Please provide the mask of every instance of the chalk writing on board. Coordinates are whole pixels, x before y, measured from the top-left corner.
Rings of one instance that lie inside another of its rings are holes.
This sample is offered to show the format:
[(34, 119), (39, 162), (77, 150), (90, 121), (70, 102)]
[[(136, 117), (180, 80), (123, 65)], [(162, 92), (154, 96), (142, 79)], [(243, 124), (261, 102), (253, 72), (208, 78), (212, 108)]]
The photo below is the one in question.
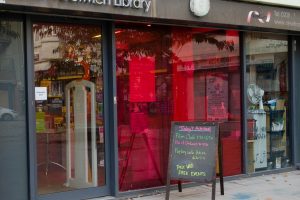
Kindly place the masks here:
[(217, 130), (216, 126), (185, 122), (187, 123), (183, 123), (174, 124), (172, 128), (172, 132), (171, 163), (171, 177), (176, 179), (191, 180), (197, 180), (208, 182), (214, 178), (215, 174), (215, 162), (216, 154), (217, 136), (216, 132)]
[(216, 182), (216, 158), (217, 150), (218, 148), (219, 162), (221, 194), (224, 195), (223, 173), (222, 167), (221, 148), (219, 141), (219, 127), (218, 123), (210, 122), (172, 122), (169, 155), (169, 161), (166, 192), (166, 200), (169, 200), (170, 194), (170, 183), (171, 179), (178, 180), (178, 190), (182, 192), (181, 180), (190, 181), (209, 183), (212, 183), (212, 200), (215, 200)]

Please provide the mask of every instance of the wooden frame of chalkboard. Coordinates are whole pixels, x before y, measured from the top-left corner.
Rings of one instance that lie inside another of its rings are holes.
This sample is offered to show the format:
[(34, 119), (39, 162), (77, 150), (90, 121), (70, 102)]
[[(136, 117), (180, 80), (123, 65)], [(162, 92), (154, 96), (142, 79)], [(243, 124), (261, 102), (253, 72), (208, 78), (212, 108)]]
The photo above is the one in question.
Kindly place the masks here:
[(216, 168), (217, 154), (219, 157), (219, 174), (220, 178), (221, 194), (224, 194), (222, 159), (219, 132), (219, 127), (218, 123), (212, 122), (202, 122), (194, 121), (192, 122), (172, 122), (170, 140), (169, 159), (167, 179), (166, 194), (165, 200), (169, 200), (170, 192), (170, 183), (171, 179), (178, 180), (178, 188), (181, 193), (182, 190), (181, 181), (189, 181), (203, 183), (212, 183), (212, 199), (215, 200), (216, 182)]

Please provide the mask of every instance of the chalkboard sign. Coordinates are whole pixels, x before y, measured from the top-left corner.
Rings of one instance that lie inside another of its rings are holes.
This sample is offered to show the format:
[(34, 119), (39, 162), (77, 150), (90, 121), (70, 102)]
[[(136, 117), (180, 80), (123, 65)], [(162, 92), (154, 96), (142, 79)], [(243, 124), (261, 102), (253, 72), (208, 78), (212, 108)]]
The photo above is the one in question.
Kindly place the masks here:
[(170, 164), (171, 174), (171, 179), (173, 178), (177, 180), (187, 180), (201, 182), (211, 182), (215, 179), (216, 173), (215, 174), (216, 164), (216, 155), (218, 144), (218, 129), (216, 124), (211, 124), (195, 122), (174, 122), (172, 125), (172, 130), (171, 135), (172, 139), (171, 148), (171, 160)]
[(170, 199), (169, 198), (170, 179), (178, 180), (198, 182), (207, 183), (213, 183), (213, 200), (215, 194), (216, 172), (216, 167), (217, 153), (218, 147), (220, 151), (220, 149), (218, 144), (219, 140), (219, 127), (217, 123), (201, 122), (173, 122), (172, 124), (170, 142), (169, 162), (167, 186), (166, 199)]

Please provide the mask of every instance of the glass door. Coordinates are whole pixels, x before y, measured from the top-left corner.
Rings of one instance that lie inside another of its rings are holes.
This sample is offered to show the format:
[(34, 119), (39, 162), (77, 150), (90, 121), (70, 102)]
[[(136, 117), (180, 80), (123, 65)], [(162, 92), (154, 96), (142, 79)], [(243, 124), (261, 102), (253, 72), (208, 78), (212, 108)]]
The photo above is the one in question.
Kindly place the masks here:
[(42, 195), (72, 191), (78, 191), (78, 189), (88, 188), (100, 191), (99, 187), (103, 188), (107, 185), (104, 133), (103, 102), (103, 76), (101, 27), (90, 25), (84, 25), (52, 23), (33, 23), (34, 54), (35, 90), (36, 124), (37, 152), (37, 170), (38, 194)]

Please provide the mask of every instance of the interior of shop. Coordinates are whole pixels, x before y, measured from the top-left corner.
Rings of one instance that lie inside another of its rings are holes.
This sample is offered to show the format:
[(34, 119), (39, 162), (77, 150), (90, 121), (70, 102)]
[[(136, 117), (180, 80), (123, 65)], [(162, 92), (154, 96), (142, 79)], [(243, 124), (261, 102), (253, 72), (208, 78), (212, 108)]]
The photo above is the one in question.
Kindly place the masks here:
[(215, 121), (220, 122), (224, 156), (224, 176), (242, 174), (242, 148), (240, 82), (239, 31), (198, 28), (182, 28), (170, 27), (125, 24), (119, 23), (116, 30), (116, 43), (118, 118), (119, 166), (119, 189), (123, 191), (146, 188), (164, 185), (166, 181), (170, 127), (172, 121)]
[[(241, 119), (241, 77), (239, 31), (198, 28), (183, 28), (126, 24), (118, 23), (115, 31), (116, 43), (116, 57), (119, 170), (119, 189), (123, 191), (146, 188), (164, 185), (166, 180), (170, 129), (172, 121), (216, 121), (220, 123), (223, 157), (224, 176), (241, 174), (243, 159)], [(36, 122), (38, 169), (38, 192), (44, 194), (105, 185), (104, 131), (103, 106), (103, 75), (101, 38), (101, 29), (97, 26), (88, 26), (53, 23), (35, 23), (33, 27), (34, 35)], [(288, 123), (288, 106), (287, 38), (277, 36), (267, 36), (263, 34), (247, 33), (245, 38), (248, 106), (248, 138), (247, 142), (248, 154), (247, 172), (252, 172), (282, 168), (289, 166)]]
[(98, 26), (89, 26), (65, 24), (43, 23), (33, 23), (34, 37), (34, 54), (36, 117), (37, 151), (38, 181), (38, 190), (39, 194), (45, 194), (83, 188), (100, 186), (105, 184), (104, 133), (103, 114), (103, 91), (102, 60), (101, 37), (101, 28)]
[(252, 172), (264, 170), (278, 169), (288, 167), (290, 164), (289, 139), (288, 122), (288, 97), (288, 44), (287, 37), (282, 36), (258, 33), (247, 33), (246, 38), (247, 79), (248, 113), (248, 171)]

